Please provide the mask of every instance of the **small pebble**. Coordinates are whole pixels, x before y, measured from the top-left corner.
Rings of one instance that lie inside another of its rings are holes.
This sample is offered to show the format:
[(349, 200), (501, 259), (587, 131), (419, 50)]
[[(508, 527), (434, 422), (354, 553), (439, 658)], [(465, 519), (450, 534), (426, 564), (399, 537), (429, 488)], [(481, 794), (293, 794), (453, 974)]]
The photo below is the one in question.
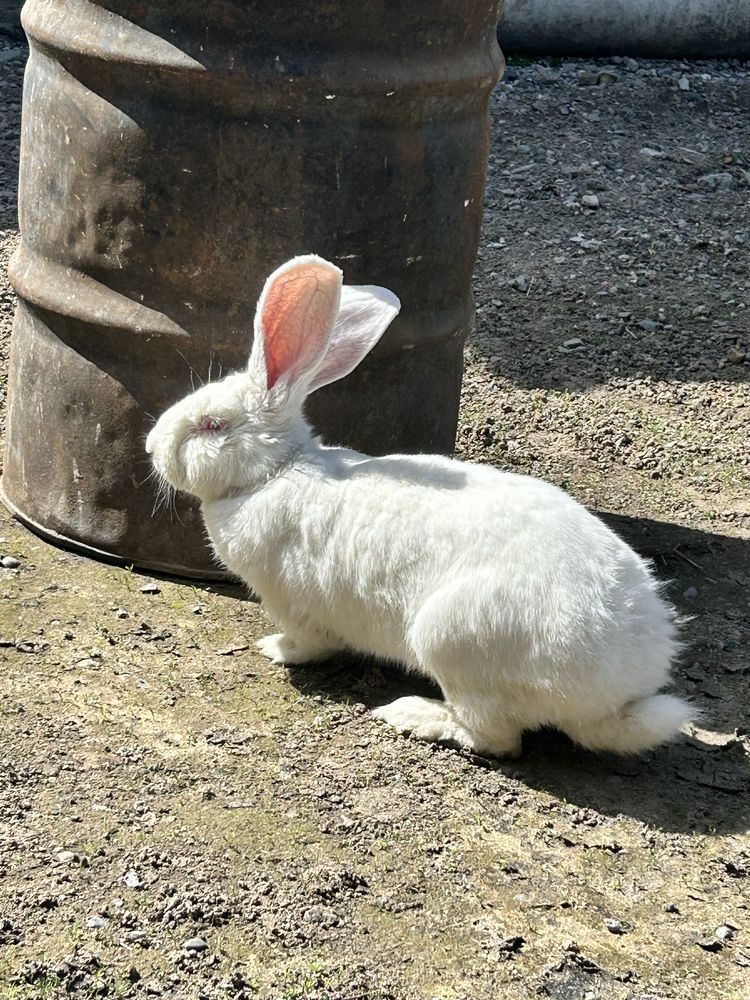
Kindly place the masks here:
[(125, 884), (130, 888), (139, 888), (142, 884), (138, 875), (135, 871), (131, 869), (126, 874), (124, 877)]
[(86, 921), (86, 925), (88, 928), (97, 930), (104, 928), (107, 924), (107, 920), (101, 916), (95, 915), (90, 917)]
[(715, 953), (721, 951), (724, 947), (723, 942), (715, 938), (707, 938), (709, 939), (698, 940), (696, 943), (700, 948), (706, 951)]
[(686, 92), (690, 90), (690, 80), (685, 76), (681, 76), (678, 82), (678, 86), (680, 90)]
[(100, 661), (92, 658), (83, 658), (75, 663), (76, 667), (83, 670), (90, 669), (99, 669), (101, 665)]
[(625, 928), (621, 921), (610, 918), (605, 920), (605, 925), (610, 933), (617, 935), (625, 934)]
[(206, 941), (200, 937), (195, 937), (187, 939), (182, 946), (186, 951), (198, 952), (202, 952), (208, 949), (208, 945)]
[(18, 568), (21, 565), (20, 560), (13, 556), (7, 555), (0, 558), (0, 564), (3, 568), (10, 569)]
[(127, 932), (123, 936), (123, 940), (127, 943), (139, 943), (146, 947), (149, 942), (149, 937), (146, 931), (140, 930), (132, 930)]
[(157, 584), (153, 583), (148, 583), (140, 587), (140, 592), (147, 594), (158, 594), (161, 592), (160, 588)]
[(704, 175), (698, 178), (698, 184), (710, 190), (728, 191), (733, 189), (735, 185), (735, 180), (732, 174), (728, 172), (719, 172)]
[(585, 207), (593, 209), (596, 209), (600, 207), (600, 201), (598, 196), (594, 194), (585, 194), (581, 199), (581, 204)]
[(79, 856), (74, 852), (68, 850), (64, 850), (56, 854), (57, 861), (63, 864), (68, 864), (77, 860)]
[(692, 586), (688, 588), (683, 592), (683, 597), (690, 599), (695, 599), (698, 595), (698, 590)]
[(716, 929), (715, 934), (716, 938), (723, 943), (731, 940), (734, 936), (736, 929), (730, 925), (722, 925)]

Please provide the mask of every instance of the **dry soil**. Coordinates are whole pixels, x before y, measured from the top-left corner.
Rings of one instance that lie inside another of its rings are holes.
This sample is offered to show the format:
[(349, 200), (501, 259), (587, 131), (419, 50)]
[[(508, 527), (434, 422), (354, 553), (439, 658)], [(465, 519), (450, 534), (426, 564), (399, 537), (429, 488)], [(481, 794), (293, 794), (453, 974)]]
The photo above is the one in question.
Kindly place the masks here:
[[(748, 256), (750, 72), (741, 64), (619, 62), (515, 63), (496, 92), (486, 219), (476, 281), (478, 328), (469, 350), (459, 438), (460, 455), (553, 479), (610, 520), (655, 563), (672, 599), (691, 618), (675, 682), (704, 712), (701, 726), (672, 745), (633, 761), (589, 755), (552, 732), (531, 735), (518, 762), (493, 761), (395, 736), (370, 718), (367, 709), (416, 687), (394, 670), (345, 655), (326, 665), (288, 671), (268, 664), (252, 648), (269, 623), (238, 588), (156, 580), (55, 550), (0, 513), (0, 615), (0, 998), (149, 997), (393, 1000), (742, 1000), (750, 995), (750, 799), (748, 795), (750, 519)], [(23, 51), (12, 37), (0, 45), (0, 251), (4, 264), (16, 244), (15, 183)], [(13, 297), (3, 284), (0, 295), (3, 389)]]

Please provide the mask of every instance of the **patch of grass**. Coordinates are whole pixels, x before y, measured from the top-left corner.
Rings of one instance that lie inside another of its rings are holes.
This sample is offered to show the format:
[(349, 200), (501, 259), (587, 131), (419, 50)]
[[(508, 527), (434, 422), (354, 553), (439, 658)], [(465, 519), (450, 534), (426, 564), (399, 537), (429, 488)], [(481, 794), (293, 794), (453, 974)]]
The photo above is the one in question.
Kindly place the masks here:
[(61, 986), (61, 980), (53, 973), (42, 977), (32, 984), (14, 985), (0, 985), (0, 1000), (37, 1000), (42, 1000), (53, 995), (53, 992)]
[(207, 673), (203, 673), (196, 676), (196, 682), (204, 695), (209, 696), (216, 690), (217, 684), (215, 676)]
[(750, 472), (747, 468), (737, 464), (733, 464), (718, 470), (718, 479), (725, 488), (746, 487), (750, 482)]
[(302, 969), (283, 973), (280, 983), (284, 1000), (302, 1000), (314, 991), (316, 996), (324, 1000), (325, 992), (321, 996), (320, 991), (336, 986), (340, 980), (341, 968), (327, 972), (323, 963), (317, 960), (312, 960)]

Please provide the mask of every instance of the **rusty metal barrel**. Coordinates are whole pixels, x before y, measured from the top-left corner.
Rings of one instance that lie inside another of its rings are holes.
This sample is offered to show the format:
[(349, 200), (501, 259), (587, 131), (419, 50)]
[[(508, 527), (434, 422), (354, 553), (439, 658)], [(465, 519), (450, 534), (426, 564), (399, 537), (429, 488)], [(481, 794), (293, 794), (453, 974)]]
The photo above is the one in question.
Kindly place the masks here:
[(250, 350), (254, 305), (267, 273), (291, 256), (312, 251), (340, 264), (347, 282), (385, 284), (402, 298), (402, 313), (371, 357), (351, 376), (314, 394), (307, 405), (311, 420), (325, 439), (371, 452), (451, 450), (454, 444), (465, 339), (473, 321), (471, 281), (479, 237), (489, 133), (487, 100), (503, 66), (495, 31), (503, 0), (379, 0), (365, 5), (339, 0), (28, 0), (21, 17), (31, 45), (24, 90), (19, 203), (22, 242), (10, 272), (19, 300), (12, 338), (7, 444), (1, 497), (23, 522), (49, 539), (95, 556), (160, 571), (209, 578), (220, 575), (206, 543), (197, 504), (187, 497), (153, 515), (155, 491), (143, 445), (153, 418), (200, 380), (243, 365)]

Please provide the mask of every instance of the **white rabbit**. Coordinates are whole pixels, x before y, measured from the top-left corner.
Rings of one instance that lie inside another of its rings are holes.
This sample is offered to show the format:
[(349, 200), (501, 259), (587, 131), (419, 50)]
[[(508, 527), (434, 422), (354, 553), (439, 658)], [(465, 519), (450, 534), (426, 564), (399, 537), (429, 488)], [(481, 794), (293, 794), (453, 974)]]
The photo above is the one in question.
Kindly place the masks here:
[(145, 444), (162, 478), (201, 499), (204, 521), (218, 557), (257, 594), (282, 631), (258, 642), (263, 653), (276, 663), (292, 664), (321, 659), (340, 649), (356, 650), (397, 662), (438, 682), (445, 700), (406, 696), (373, 711), (377, 718), (427, 741), (451, 741), (480, 753), (514, 755), (520, 751), (522, 731), (551, 724), (590, 749), (633, 754), (672, 738), (692, 714), (689, 704), (660, 690), (669, 682), (671, 661), (678, 650), (674, 611), (659, 597), (659, 587), (645, 562), (597, 518), (555, 486), (534, 479), (437, 456), (370, 457), (344, 448), (326, 447), (313, 436), (301, 410), (307, 394), (349, 373), (375, 344), (401, 308), (398, 299), (384, 288), (343, 286), (340, 269), (313, 255), (291, 259), (269, 277), (258, 304), (254, 341), (247, 369), (202, 387), (163, 413)]

